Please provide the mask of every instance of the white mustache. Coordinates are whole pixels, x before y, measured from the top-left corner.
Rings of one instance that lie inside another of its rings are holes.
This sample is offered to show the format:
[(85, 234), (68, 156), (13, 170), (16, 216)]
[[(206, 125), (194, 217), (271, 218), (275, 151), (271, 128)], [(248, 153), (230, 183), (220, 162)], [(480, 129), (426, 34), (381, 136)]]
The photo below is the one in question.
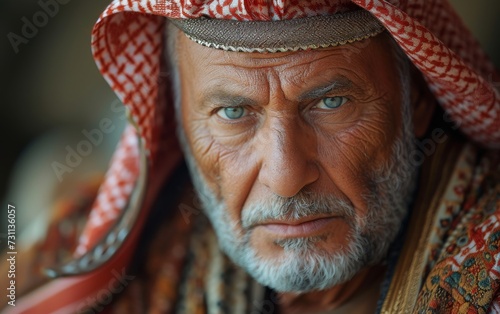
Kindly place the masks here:
[[(327, 195), (311, 192), (304, 191), (292, 197), (288, 198), (274, 195), (265, 200), (244, 207), (241, 214), (241, 221), (243, 229), (249, 229), (255, 226), (270, 220), (286, 220), (291, 221), (300, 219), (305, 217), (322, 215), (333, 216), (339, 216), (347, 218), (354, 218), (356, 214), (353, 205), (349, 202), (338, 198), (332, 195)], [(348, 222), (353, 219), (347, 219)]]

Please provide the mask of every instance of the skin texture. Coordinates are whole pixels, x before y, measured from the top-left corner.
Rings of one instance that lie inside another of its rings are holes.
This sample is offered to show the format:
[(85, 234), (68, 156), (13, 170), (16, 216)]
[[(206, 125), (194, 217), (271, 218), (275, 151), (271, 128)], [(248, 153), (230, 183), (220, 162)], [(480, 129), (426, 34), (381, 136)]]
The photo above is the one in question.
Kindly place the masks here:
[[(289, 198), (303, 191), (332, 195), (354, 207), (360, 222), (370, 211), (364, 196), (372, 191), (370, 176), (376, 169), (380, 169), (391, 156), (393, 144), (401, 131), (401, 86), (399, 74), (385, 36), (378, 36), (367, 41), (338, 47), (300, 52), (266, 54), (226, 52), (203, 47), (180, 35), (177, 45), (177, 53), (182, 56), (178, 62), (181, 83), (182, 123), (189, 148), (203, 178), (217, 199), (225, 204), (229, 220), (236, 222), (235, 228), (242, 233), (241, 216), (244, 207), (274, 195)], [(320, 299), (322, 308), (331, 308), (332, 304), (339, 306), (353, 295), (360, 292), (368, 272), (363, 271), (351, 281), (324, 291), (301, 294), (284, 294), (282, 300), (296, 309), (311, 309), (311, 305)], [(347, 244), (351, 226), (341, 216), (328, 222), (327, 227), (307, 236), (322, 236), (318, 246), (331, 253), (341, 250)], [(253, 227), (250, 242), (261, 258), (277, 258), (283, 253), (274, 242), (288, 238), (261, 225)], [(324, 98), (340, 97), (342, 105), (334, 109), (325, 107)], [(244, 113), (239, 119), (228, 119), (226, 106)], [(415, 130), (425, 130), (429, 119), (421, 119), (415, 123)], [(414, 110), (420, 112), (426, 108), (415, 103)], [(310, 220), (323, 217), (306, 217)]]

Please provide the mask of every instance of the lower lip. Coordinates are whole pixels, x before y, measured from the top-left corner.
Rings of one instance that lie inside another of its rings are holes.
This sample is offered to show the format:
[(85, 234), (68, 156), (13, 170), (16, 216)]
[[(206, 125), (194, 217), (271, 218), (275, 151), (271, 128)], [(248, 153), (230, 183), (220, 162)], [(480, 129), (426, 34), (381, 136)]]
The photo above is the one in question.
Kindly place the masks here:
[(320, 233), (329, 226), (328, 225), (338, 218), (336, 217), (330, 217), (326, 218), (322, 218), (302, 223), (297, 225), (281, 224), (266, 224), (261, 226), (269, 231), (280, 236), (291, 237), (305, 237)]

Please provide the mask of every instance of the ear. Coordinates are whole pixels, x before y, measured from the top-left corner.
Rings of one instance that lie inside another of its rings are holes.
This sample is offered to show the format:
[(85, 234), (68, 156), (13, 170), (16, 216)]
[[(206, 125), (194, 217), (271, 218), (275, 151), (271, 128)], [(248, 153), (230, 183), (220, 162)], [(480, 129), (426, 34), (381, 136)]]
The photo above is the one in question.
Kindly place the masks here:
[(420, 71), (412, 64), (410, 72), (411, 76), (411, 86), (410, 97), (413, 114), (414, 133), (417, 138), (423, 137), (427, 131), (433, 116), (437, 103), (437, 101), (429, 88)]

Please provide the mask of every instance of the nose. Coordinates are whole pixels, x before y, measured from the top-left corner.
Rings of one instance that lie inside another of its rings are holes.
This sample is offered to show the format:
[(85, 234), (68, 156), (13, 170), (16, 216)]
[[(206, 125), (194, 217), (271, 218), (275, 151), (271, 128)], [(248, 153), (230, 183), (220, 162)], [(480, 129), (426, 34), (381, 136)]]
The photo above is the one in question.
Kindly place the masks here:
[(316, 141), (311, 130), (294, 119), (288, 119), (291, 121), (282, 121), (287, 118), (278, 118), (269, 120), (268, 127), (262, 129), (261, 144), (260, 149), (262, 153), (262, 166), (259, 173), (259, 181), (268, 188), (275, 194), (284, 197), (291, 197), (295, 195), (299, 192), (306, 186), (316, 181), (319, 177), (319, 170), (314, 160), (316, 153)]

